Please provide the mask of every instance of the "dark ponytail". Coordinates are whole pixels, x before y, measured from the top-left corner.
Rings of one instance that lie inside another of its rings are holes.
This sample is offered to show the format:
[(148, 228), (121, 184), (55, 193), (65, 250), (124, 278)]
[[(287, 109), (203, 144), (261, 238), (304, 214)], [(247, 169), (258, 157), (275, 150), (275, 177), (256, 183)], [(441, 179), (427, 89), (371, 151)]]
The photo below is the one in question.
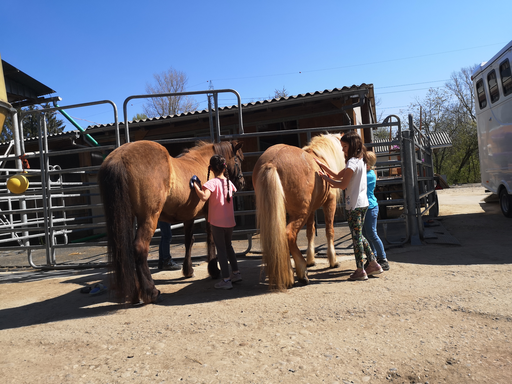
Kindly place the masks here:
[(231, 191), (229, 187), (229, 175), (227, 169), (226, 163), (225, 162), (225, 158), (220, 155), (216, 154), (210, 158), (210, 164), (208, 168), (208, 180), (210, 171), (211, 169), (214, 173), (216, 175), (223, 173), (226, 178), (226, 185), (224, 185), (224, 190), (227, 202), (231, 202)]
[(227, 169), (227, 168), (224, 163), (225, 168), (224, 169), (224, 173), (223, 171), (226, 180), (226, 184), (227, 190), (225, 188), (226, 194), (226, 201), (229, 202), (231, 201), (231, 190), (229, 187), (229, 175)]

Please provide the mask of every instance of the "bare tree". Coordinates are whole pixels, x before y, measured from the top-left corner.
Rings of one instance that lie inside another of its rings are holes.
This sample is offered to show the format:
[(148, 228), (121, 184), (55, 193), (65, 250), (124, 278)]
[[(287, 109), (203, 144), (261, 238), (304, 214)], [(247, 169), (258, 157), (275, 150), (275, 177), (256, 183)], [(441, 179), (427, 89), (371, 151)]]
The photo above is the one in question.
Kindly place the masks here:
[(453, 177), (454, 182), (472, 182), (479, 181), (480, 177), (478, 151), (478, 140), (476, 122), (475, 102), (473, 95), (473, 83), (471, 77), (474, 70), (477, 66), (463, 68), (458, 72), (452, 73), (450, 80), (444, 85), (457, 100), (456, 106), (452, 109), (454, 125), (454, 130), (452, 134), (452, 141), (455, 154), (453, 155), (459, 162), (454, 162), (455, 170)]
[(450, 80), (445, 85), (448, 90), (456, 97), (465, 110), (466, 113), (470, 116), (473, 121), (476, 121), (475, 107), (473, 93), (473, 85), (471, 77), (474, 70), (477, 66), (463, 68), (458, 72), (452, 73)]
[[(191, 96), (166, 96), (168, 97), (150, 98), (143, 106), (144, 114), (149, 117), (155, 117), (173, 115), (197, 110), (199, 104)], [(176, 93), (185, 92), (186, 86), (188, 79), (185, 73), (171, 67), (170, 69), (159, 74), (153, 74), (156, 85), (146, 84), (146, 90), (147, 94)]]
[(476, 128), (475, 106), (473, 96), (473, 87), (471, 76), (474, 67), (467, 67), (453, 73), (450, 80), (443, 87), (430, 89), (424, 99), (416, 101), (409, 106), (408, 112), (412, 112), (416, 126), (420, 126), (430, 133), (445, 132), (451, 137), (452, 147), (439, 149), (434, 155), (434, 171), (439, 174), (447, 174), (449, 183), (472, 182), (478, 182), (480, 177), (479, 171), (478, 142)]
[[(447, 90), (441, 87), (442, 88), (430, 88), (427, 93), (424, 99), (416, 98), (415, 102), (411, 103), (408, 108), (408, 113), (412, 113), (415, 125), (429, 132), (449, 131), (449, 116), (451, 104), (452, 104), (451, 95)], [(403, 122), (407, 123), (407, 116), (403, 116)]]
[(287, 97), (289, 96), (288, 92), (284, 86), (283, 87), (281, 90), (277, 89), (275, 89), (273, 98), (278, 99), (283, 97)]

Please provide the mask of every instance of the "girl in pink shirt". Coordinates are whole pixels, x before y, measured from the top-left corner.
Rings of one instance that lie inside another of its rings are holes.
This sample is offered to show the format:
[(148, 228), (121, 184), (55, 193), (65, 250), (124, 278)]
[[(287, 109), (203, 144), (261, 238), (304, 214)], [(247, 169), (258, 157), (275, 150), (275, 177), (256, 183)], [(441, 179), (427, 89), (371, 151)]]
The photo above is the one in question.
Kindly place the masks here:
[[(236, 224), (234, 216), (233, 200), (232, 197), (234, 192), (236, 192), (236, 188), (229, 179), (224, 157), (217, 155), (213, 155), (210, 160), (210, 164), (208, 170), (208, 179), (211, 170), (216, 178), (207, 181), (201, 188), (197, 182), (194, 182), (194, 188), (197, 194), (202, 201), (209, 200), (208, 213), (208, 221), (210, 224), (214, 242), (217, 250), (217, 254), (223, 279), (219, 282), (215, 284), (215, 288), (222, 289), (232, 289), (232, 283), (243, 280), (238, 269), (236, 256), (232, 244), (232, 237), (233, 229)], [(228, 259), (232, 270), (231, 276), (229, 270)]]

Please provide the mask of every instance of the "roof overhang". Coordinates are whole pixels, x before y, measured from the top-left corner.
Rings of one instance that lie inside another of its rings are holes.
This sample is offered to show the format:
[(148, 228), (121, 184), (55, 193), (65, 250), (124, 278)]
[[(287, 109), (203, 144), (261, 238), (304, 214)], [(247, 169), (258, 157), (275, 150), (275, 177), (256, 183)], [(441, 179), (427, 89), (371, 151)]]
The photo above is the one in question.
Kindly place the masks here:
[(39, 104), (51, 101), (51, 99), (47, 99), (41, 96), (53, 94), (55, 91), (8, 63), (2, 60), (3, 69), (8, 100), (13, 107), (21, 107), (30, 105)]

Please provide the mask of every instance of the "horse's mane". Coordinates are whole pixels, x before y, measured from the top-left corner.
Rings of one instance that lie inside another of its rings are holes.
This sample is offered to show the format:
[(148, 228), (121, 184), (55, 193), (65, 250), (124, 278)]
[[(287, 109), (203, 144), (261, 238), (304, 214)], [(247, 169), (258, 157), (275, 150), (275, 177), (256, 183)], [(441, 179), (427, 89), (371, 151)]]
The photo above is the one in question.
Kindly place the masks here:
[[(197, 141), (194, 147), (185, 149), (176, 157), (181, 157), (188, 153), (193, 151), (202, 149), (204, 147), (209, 146), (213, 146), (214, 153), (218, 154), (224, 157), (225, 159), (229, 159), (233, 157), (232, 152), (233, 154), (233, 145), (237, 144), (228, 141), (224, 141), (217, 143), (212, 143), (205, 141)], [(240, 159), (243, 160), (243, 158)]]
[(331, 134), (328, 133), (316, 136), (311, 139), (307, 146), (303, 147), (303, 150), (314, 155), (324, 161), (330, 169), (337, 173), (341, 171), (345, 166), (345, 160), (340, 141), (341, 134)]
[(194, 147), (188, 148), (183, 149), (181, 153), (175, 157), (178, 158), (182, 157), (185, 155), (193, 151), (198, 150), (203, 147), (207, 145), (211, 145), (212, 144), (205, 141), (197, 141)]
[[(342, 134), (332, 134), (326, 133), (321, 135), (315, 136), (311, 139), (307, 146), (303, 147), (303, 150), (314, 155), (324, 161), (329, 168), (335, 172), (340, 172), (345, 166), (345, 159), (340, 140)], [(341, 189), (335, 188), (334, 190), (336, 194), (336, 200), (339, 202), (342, 196)]]
[[(221, 141), (221, 142), (213, 144), (215, 153), (220, 155), (224, 157), (225, 159), (229, 159), (233, 157), (233, 146), (236, 145), (236, 142)], [(243, 158), (240, 159), (243, 160)]]

